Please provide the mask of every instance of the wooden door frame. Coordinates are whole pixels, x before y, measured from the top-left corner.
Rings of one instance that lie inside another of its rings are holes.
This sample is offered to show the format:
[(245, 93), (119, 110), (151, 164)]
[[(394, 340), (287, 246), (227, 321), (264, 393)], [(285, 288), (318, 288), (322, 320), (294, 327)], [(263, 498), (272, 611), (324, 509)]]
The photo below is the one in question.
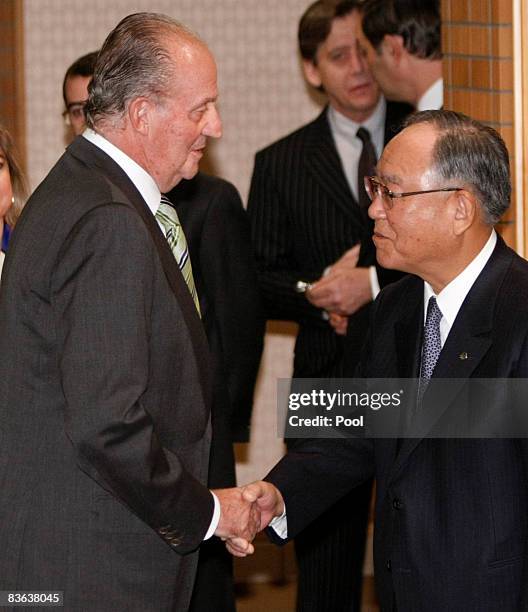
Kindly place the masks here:
[(528, 215), (525, 210), (525, 203), (528, 192), (528, 0), (513, 0), (513, 35), (514, 47), (513, 51), (514, 67), (514, 133), (515, 143), (513, 175), (515, 195), (516, 244), (516, 251), (524, 258), (528, 253)]

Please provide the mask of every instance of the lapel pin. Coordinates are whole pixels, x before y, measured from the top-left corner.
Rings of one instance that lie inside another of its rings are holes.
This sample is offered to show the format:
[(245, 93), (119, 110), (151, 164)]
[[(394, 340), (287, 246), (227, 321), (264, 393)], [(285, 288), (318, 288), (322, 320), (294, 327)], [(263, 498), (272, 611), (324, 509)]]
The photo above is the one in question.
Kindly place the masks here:
[(461, 352), (459, 355), (459, 359), (462, 360), (467, 360), (468, 358), (468, 353), (466, 352)]

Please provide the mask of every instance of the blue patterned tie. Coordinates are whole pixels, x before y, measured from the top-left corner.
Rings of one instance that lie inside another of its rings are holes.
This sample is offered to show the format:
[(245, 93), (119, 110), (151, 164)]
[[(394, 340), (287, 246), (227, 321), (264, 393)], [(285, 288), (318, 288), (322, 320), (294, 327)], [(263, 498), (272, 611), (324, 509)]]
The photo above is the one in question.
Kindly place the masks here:
[(181, 271), (193, 299), (199, 315), (200, 315), (200, 307), (193, 276), (191, 263), (186, 239), (177, 212), (167, 197), (162, 194), (160, 205), (155, 215), (156, 218), (164, 229), (166, 238)]
[(428, 382), (432, 375), (441, 351), (440, 321), (443, 315), (437, 304), (436, 298), (433, 295), (429, 300), (428, 304), (425, 324), (423, 334), (420, 377), (418, 395), (418, 404), (420, 404), (427, 387)]

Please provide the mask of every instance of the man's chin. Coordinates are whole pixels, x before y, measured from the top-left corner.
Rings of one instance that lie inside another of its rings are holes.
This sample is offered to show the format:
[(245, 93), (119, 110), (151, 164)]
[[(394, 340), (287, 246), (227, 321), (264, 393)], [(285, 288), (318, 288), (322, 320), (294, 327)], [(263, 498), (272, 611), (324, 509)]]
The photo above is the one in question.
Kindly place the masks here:
[(382, 267), (388, 269), (397, 269), (394, 260), (387, 251), (381, 247), (376, 247), (376, 259), (378, 264)]
[(193, 178), (198, 173), (199, 169), (199, 165), (198, 161), (188, 165), (188, 167), (183, 168), (181, 172), (181, 177), (187, 180), (189, 180)]

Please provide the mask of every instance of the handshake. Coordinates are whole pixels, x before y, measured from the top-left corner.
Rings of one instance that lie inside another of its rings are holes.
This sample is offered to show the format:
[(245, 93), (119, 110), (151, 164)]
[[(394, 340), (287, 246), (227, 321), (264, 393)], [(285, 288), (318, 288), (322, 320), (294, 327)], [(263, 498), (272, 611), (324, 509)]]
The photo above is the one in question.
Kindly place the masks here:
[(243, 557), (254, 552), (254, 548), (251, 543), (257, 533), (267, 527), (273, 518), (281, 516), (284, 511), (284, 502), (280, 492), (273, 484), (263, 481), (256, 481), (243, 487), (223, 489), (217, 489), (213, 491), (220, 502), (221, 512), (219, 522), (214, 534), (226, 542), (226, 546), (230, 553), (238, 557)]

